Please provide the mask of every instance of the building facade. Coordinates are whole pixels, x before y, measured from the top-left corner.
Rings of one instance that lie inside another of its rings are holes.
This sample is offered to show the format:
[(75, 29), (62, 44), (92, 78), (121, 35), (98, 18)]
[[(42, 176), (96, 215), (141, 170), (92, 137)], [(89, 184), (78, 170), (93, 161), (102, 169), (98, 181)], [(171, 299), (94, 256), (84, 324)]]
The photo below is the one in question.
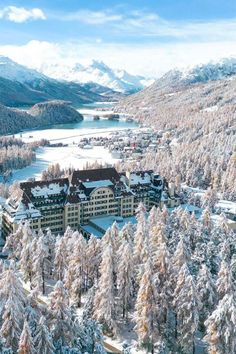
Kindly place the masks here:
[(75, 171), (67, 178), (62, 178), (49, 181), (45, 181), (25, 182), (20, 184), (20, 192), (10, 197), (3, 206), (2, 225), (2, 233), (5, 238), (10, 232), (15, 232), (20, 222), (28, 220), (33, 228), (36, 232), (40, 229), (45, 230), (50, 228), (53, 233), (58, 234), (62, 234), (69, 225), (73, 229), (80, 229), (81, 225), (87, 225), (91, 218), (106, 215), (111, 215), (124, 217), (129, 217), (135, 215), (135, 211), (141, 201), (149, 211), (154, 205), (161, 207), (165, 204), (168, 207), (174, 207), (180, 205), (180, 198), (175, 192), (173, 185), (169, 185), (161, 176), (154, 174), (152, 170), (147, 171), (118, 173), (115, 168), (102, 168), (98, 169)]

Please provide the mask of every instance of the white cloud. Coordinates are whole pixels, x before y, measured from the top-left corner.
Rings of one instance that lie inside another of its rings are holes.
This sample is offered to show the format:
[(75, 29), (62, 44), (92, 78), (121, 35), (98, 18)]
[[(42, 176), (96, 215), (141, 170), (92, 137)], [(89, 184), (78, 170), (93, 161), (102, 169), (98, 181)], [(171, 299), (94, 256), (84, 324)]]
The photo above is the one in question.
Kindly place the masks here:
[(90, 25), (106, 25), (106, 30), (111, 34), (113, 33), (118, 34), (122, 37), (149, 38), (156, 39), (169, 37), (177, 40), (181, 39), (186, 40), (190, 39), (211, 41), (222, 40), (235, 40), (236, 36), (236, 18), (218, 20), (204, 21), (169, 21), (159, 16), (158, 13), (143, 11), (126, 11), (120, 7), (119, 10), (115, 9), (108, 9), (101, 11), (92, 11), (88, 9), (83, 9), (73, 13), (54, 14), (50, 16), (60, 21), (76, 21)]
[(224, 57), (236, 57), (236, 47), (234, 41), (186, 43), (152, 44), (142, 44), (138, 45), (97, 42), (93, 42), (53, 43), (45, 41), (29, 41), (26, 45), (20, 46), (15, 46), (11, 45), (5, 46), (0, 46), (0, 54), (8, 56), (12, 59), (19, 63), (39, 70), (43, 68), (46, 70), (47, 66), (60, 65), (71, 65), (77, 62), (85, 62), (93, 59), (102, 60), (110, 66), (114, 68), (122, 68), (134, 74), (140, 74), (152, 77), (159, 76), (172, 68), (194, 65), (220, 59)]
[(65, 14), (62, 16), (56, 16), (57, 19), (64, 21), (79, 21), (79, 22), (88, 24), (93, 25), (102, 25), (110, 22), (110, 23), (114, 22), (121, 21), (123, 17), (122, 16), (121, 14), (112, 13), (112, 12), (108, 10), (106, 11), (97, 11), (85, 10), (81, 10), (73, 13)]
[(21, 23), (25, 22), (29, 20), (45, 20), (46, 16), (42, 10), (38, 8), (27, 9), (23, 7), (9, 6), (8, 6), (1, 9), (0, 10), (0, 19), (3, 19), (17, 23)]

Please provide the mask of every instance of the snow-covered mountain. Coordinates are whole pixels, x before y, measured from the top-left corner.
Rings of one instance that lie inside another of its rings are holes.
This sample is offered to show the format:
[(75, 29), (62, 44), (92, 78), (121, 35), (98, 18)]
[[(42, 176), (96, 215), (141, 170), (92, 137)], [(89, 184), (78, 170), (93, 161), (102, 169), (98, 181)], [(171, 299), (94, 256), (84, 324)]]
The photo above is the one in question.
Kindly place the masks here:
[(82, 65), (81, 63), (77, 63), (70, 66), (69, 65), (53, 64), (44, 64), (39, 70), (48, 76), (58, 80), (63, 80), (80, 83), (84, 84), (93, 82), (119, 92), (125, 93), (129, 93), (138, 91), (151, 84), (155, 80), (146, 80), (145, 77), (132, 75), (123, 70), (114, 70), (101, 61), (92, 60), (92, 62), (86, 65)]
[(168, 72), (156, 82), (161, 82), (163, 86), (174, 85), (176, 86), (180, 84), (184, 85), (201, 83), (205, 83), (209, 81), (213, 81), (230, 78), (236, 74), (236, 58), (226, 58), (216, 62), (210, 62), (206, 64), (201, 64), (193, 67), (189, 67), (182, 70), (178, 69), (172, 70)]
[(59, 80), (47, 77), (47, 76), (35, 70), (33, 70), (21, 65), (6, 57), (0, 55), (0, 103), (8, 106), (29, 105), (44, 101), (57, 99), (70, 101), (75, 105), (86, 103), (91, 103), (97, 101), (101, 101), (114, 100), (115, 93), (111, 90), (100, 86), (96, 84), (84, 85), (78, 83)]
[(22, 83), (32, 82), (32, 81), (40, 79), (41, 80), (47, 80), (46, 76), (40, 73), (35, 70), (30, 69), (13, 61), (9, 58), (4, 56), (0, 56), (0, 77), (13, 81), (16, 81)]

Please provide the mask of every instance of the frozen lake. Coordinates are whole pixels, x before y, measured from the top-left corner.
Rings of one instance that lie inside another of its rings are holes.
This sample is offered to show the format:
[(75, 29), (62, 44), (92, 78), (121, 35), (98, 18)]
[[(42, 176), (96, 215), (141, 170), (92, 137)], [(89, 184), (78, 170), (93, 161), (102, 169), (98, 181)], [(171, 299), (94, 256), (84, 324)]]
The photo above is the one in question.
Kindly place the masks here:
[[(103, 118), (102, 115), (107, 114), (109, 111), (98, 112), (94, 111), (95, 107), (83, 107), (77, 110), (84, 115), (84, 119), (82, 122), (70, 124), (56, 125), (46, 129), (27, 131), (15, 135), (15, 137), (21, 137), (24, 142), (31, 142), (39, 140), (43, 138), (48, 139), (50, 142), (55, 143), (61, 142), (69, 145), (65, 147), (47, 147), (38, 149), (36, 155), (37, 155), (36, 160), (33, 164), (23, 169), (14, 171), (13, 172), (12, 182), (16, 180), (23, 181), (33, 177), (37, 179), (40, 178), (42, 171), (46, 169), (51, 164), (59, 163), (63, 168), (66, 167), (83, 168), (88, 161), (92, 162), (96, 161), (104, 163), (108, 163), (115, 164), (118, 160), (113, 158), (107, 149), (97, 146), (90, 150), (82, 149), (78, 147), (78, 144), (81, 139), (85, 137), (97, 136), (98, 137), (103, 136), (107, 137), (116, 131), (120, 131), (128, 129), (137, 129), (138, 127), (136, 123), (132, 122), (126, 122), (124, 116), (118, 121), (111, 121)], [(93, 116), (98, 113), (101, 117), (100, 121), (94, 121)]]

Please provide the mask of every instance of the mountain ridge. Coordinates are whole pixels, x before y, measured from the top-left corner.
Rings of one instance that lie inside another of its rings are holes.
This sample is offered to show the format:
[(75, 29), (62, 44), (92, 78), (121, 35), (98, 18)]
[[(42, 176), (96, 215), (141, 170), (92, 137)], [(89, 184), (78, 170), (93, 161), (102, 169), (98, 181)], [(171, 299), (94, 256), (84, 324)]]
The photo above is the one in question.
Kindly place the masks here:
[(50, 77), (60, 80), (71, 81), (83, 84), (91, 83), (92, 82), (109, 88), (115, 91), (123, 93), (131, 93), (136, 92), (145, 87), (151, 82), (144, 77), (139, 75), (133, 75), (124, 70), (120, 70), (116, 69), (114, 70), (104, 63), (104, 62), (96, 60), (92, 60), (89, 64), (83, 65), (80, 63), (76, 63), (70, 66), (56, 64), (50, 65), (44, 65), (40, 68), (40, 72), (42, 72)]
[(71, 101), (74, 106), (86, 103), (91, 103), (97, 101), (108, 101), (117, 95), (112, 90), (106, 89), (106, 90), (98, 85), (91, 85), (91, 87), (72, 82), (60, 81), (50, 78), (45, 75), (21, 65), (4, 56), (0, 56), (0, 102), (4, 105), (13, 107), (15, 106), (30, 105), (44, 101), (53, 100), (55, 99)]

